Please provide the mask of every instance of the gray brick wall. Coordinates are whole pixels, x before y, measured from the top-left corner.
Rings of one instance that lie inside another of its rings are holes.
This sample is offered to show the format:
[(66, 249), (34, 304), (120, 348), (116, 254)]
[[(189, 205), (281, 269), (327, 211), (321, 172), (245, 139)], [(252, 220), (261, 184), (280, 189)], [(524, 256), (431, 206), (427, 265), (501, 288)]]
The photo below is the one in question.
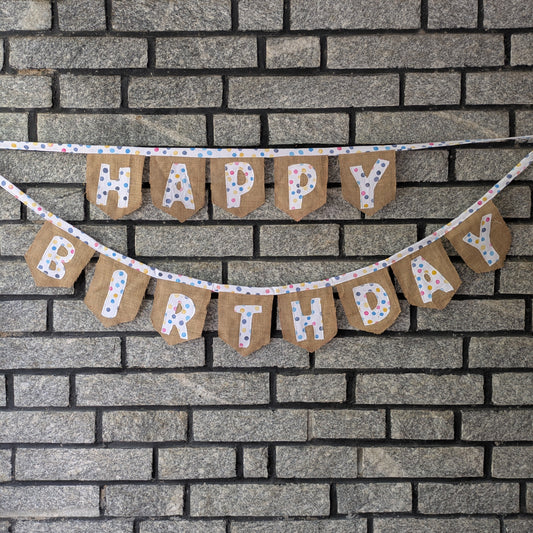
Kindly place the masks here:
[[(464, 283), (445, 311), (411, 308), (400, 293), (401, 317), (382, 337), (372, 337), (350, 327), (338, 300), (339, 335), (312, 355), (282, 340), (278, 316), (273, 317), (273, 341), (248, 358), (238, 355), (217, 336), (217, 300), (211, 301), (203, 338), (171, 348), (163, 342), (150, 325), (153, 282), (136, 320), (106, 331), (82, 302), (95, 268), (92, 262), (72, 289), (35, 288), (22, 258), (40, 227), (36, 217), (0, 191), (0, 533), (449, 533), (522, 533), (533, 531), (533, 265), (532, 169), (527, 170), (496, 201), (515, 238), (502, 272), (474, 275), (448, 245), (447, 249)], [(0, 139), (146, 145), (266, 146), (371, 144), (533, 134), (533, 3), (529, 0), (202, 0), (12, 0), (0, 2)], [(193, 218), (182, 225), (152, 206), (146, 177), (141, 210), (114, 222), (84, 199), (85, 159), (82, 155), (0, 152), (0, 171), (34, 198), (111, 247), (159, 267), (216, 282), (264, 285), (305, 281), (339, 274), (383, 258), (442, 225), (472, 202), (528, 152), (527, 147), (509, 143), (397, 153), (398, 198), (368, 221), (342, 199), (338, 163), (330, 158), (328, 203), (297, 224), (274, 206), (272, 161), (266, 162), (266, 204), (240, 221), (208, 202)]]

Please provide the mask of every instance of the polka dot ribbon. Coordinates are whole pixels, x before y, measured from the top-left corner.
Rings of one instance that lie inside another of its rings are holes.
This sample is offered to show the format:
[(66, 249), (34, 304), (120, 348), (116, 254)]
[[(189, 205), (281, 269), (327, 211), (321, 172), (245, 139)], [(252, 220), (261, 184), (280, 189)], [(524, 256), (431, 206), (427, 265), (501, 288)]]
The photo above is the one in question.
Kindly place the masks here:
[(269, 287), (251, 287), (235, 285), (214, 283), (178, 274), (163, 271), (121, 254), (107, 247), (52, 213), (46, 210), (7, 179), (0, 175), (0, 186), (43, 219), (72, 235), (86, 244), (96, 251), (120, 263), (157, 279), (163, 279), (207, 289), (213, 292), (226, 292), (240, 294), (267, 295), (291, 293), (334, 286), (365, 275), (388, 267), (410, 254), (423, 248), (434, 242), (455, 228), (497, 195), (533, 162), (533, 150), (499, 181), (495, 184), (478, 200), (457, 217), (428, 236), (383, 260), (357, 270), (323, 280)]

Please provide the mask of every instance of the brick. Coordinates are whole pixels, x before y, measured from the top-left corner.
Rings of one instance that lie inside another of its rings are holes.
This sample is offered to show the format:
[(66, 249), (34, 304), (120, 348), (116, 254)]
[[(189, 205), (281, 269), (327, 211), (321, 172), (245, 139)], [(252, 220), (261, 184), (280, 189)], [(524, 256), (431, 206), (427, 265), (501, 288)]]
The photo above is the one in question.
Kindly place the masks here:
[(101, 243), (103, 243), (108, 247), (127, 255), (128, 244), (127, 243), (127, 228), (122, 225), (108, 225), (86, 224), (77, 225), (77, 227)]
[(483, 389), (483, 377), (478, 375), (441, 375), (437, 376), (428, 374), (366, 374), (358, 376), (356, 384), (356, 403), (416, 404), (426, 404), (430, 405), (449, 404), (454, 405), (483, 403), (484, 396)]
[(239, 30), (281, 30), (283, 26), (283, 0), (240, 0), (238, 6)]
[(257, 38), (250, 36), (219, 36), (215, 37), (204, 37), (200, 39), (193, 37), (162, 38), (156, 40), (156, 68), (183, 68), (192, 69), (245, 68), (257, 66)]
[[(54, 303), (54, 330), (59, 332), (64, 331), (80, 332), (95, 331), (99, 332), (108, 331), (96, 318), (82, 301), (64, 301), (56, 300)], [(145, 301), (141, 306), (139, 313), (133, 321), (115, 326), (113, 328), (113, 332), (128, 331), (128, 332), (139, 331), (154, 331), (149, 318), (152, 305)]]
[(116, 411), (104, 412), (102, 416), (102, 426), (103, 440), (112, 442), (121, 441), (138, 441), (149, 442), (182, 441), (186, 440), (187, 422), (187, 414), (183, 411), (159, 410), (149, 411)]
[(110, 485), (105, 487), (104, 506), (104, 514), (110, 516), (166, 516), (181, 515), (183, 512), (183, 497), (184, 491), (183, 486), (177, 485), (129, 485)]
[(11, 455), (12, 455), (10, 450), (0, 450), (0, 482), (5, 482), (11, 480)]
[(511, 224), (510, 227), (512, 234), (512, 239), (511, 248), (508, 254), (512, 256), (523, 255), (531, 255), (531, 240), (533, 237), (533, 225), (523, 224)]
[(532, 529), (533, 525), (533, 519), (529, 518), (506, 518), (504, 521), (504, 529), (505, 533), (527, 533)]
[(10, 65), (18, 69), (76, 69), (129, 68), (143, 68), (147, 66), (147, 44), (145, 39), (124, 37), (43, 37), (33, 36), (31, 37), (14, 37), (10, 39)]
[(396, 176), (398, 182), (446, 182), (448, 178), (448, 151), (444, 150), (430, 150), (426, 151), (396, 152)]
[(174, 519), (161, 521), (151, 519), (153, 520), (141, 521), (140, 524), (140, 533), (172, 533), (178, 531), (181, 533), (226, 533), (226, 526), (224, 521), (218, 521), (212, 520), (206, 521), (196, 520), (192, 521), (190, 520)]
[(234, 145), (241, 146), (254, 146), (260, 143), (261, 130), (260, 115), (241, 115), (221, 114), (213, 116), (214, 132), (214, 142), (215, 146), (230, 146)]
[(493, 448), (492, 461), (492, 475), (497, 478), (529, 478), (533, 477), (533, 447), (527, 447), (511, 446), (507, 447), (499, 446)]
[(156, 374), (152, 373), (141, 373), (118, 375), (78, 375), (76, 381), (79, 405), (206, 405), (259, 404), (268, 402), (268, 374), (264, 373), (251, 374), (237, 373), (204, 372), (183, 374), (175, 373)]
[(520, 135), (528, 135), (527, 131), (530, 131), (530, 126), (533, 115), (532, 111), (525, 110), (523, 111), (516, 111), (516, 118), (515, 135), (519, 136)]
[(329, 486), (325, 484), (293, 484), (289, 485), (269, 484), (251, 484), (239, 485), (219, 484), (215, 485), (203, 484), (201, 485), (192, 485), (190, 490), (191, 506), (191, 516), (285, 516), (326, 516), (329, 512)]
[(423, 337), (382, 337), (378, 338), (368, 337), (360, 338), (355, 337), (351, 338), (335, 338), (326, 345), (318, 350), (315, 355), (315, 368), (389, 368), (393, 369), (410, 368), (458, 368), (462, 366), (462, 343), (460, 339), (456, 338), (437, 337), (433, 338)]
[(529, 262), (511, 262), (507, 261), (504, 266), (501, 272), (500, 285), (500, 293), (521, 294), (533, 293), (533, 263)]
[(159, 77), (134, 77), (130, 80), (129, 89), (129, 106), (133, 108), (160, 108), (219, 107), (222, 103), (222, 79), (218, 76)]
[(0, 31), (25, 30), (46, 30), (51, 28), (51, 6), (49, 1), (35, 0), (24, 0), (16, 2), (4, 2), (0, 7)]
[(41, 375), (14, 375), (14, 402), (17, 407), (65, 407), (69, 405), (69, 380), (68, 376)]
[(232, 523), (232, 533), (246, 533), (252, 531), (255, 533), (366, 533), (366, 518), (350, 518), (299, 520), (286, 519), (273, 521), (252, 521), (254, 522), (241, 521)]
[(66, 74), (60, 76), (60, 92), (61, 106), (64, 108), (118, 108), (121, 103), (121, 82), (119, 76), (110, 76), (76, 75)]
[(523, 367), (525, 368), (533, 366), (533, 339), (529, 337), (474, 337), (470, 340), (469, 353), (469, 366), (472, 368), (504, 368)]
[[(455, 173), (457, 181), (474, 181), (481, 180), (493, 182), (502, 177), (522, 159), (528, 154), (528, 149), (514, 149), (491, 148), (487, 149), (459, 149), (456, 151), (455, 168)], [(533, 179), (533, 168), (529, 167), (519, 176), (518, 180)]]
[(419, 488), (419, 511), (426, 514), (485, 513), (495, 513), (502, 514), (518, 512), (519, 506), (519, 484), (505, 483), (469, 483), (457, 484), (437, 483), (420, 483)]
[(516, 34), (511, 36), (511, 65), (515, 66), (518, 65), (533, 65), (533, 34)]
[(161, 479), (198, 479), (221, 478), (231, 478), (236, 476), (236, 453), (234, 448), (224, 447), (213, 447), (203, 448), (183, 447), (181, 448), (168, 448), (160, 449), (159, 454), (159, 475)]
[(476, 0), (453, 0), (446, 2), (441, 2), (437, 0), (430, 0), (428, 3), (428, 28), (434, 29), (447, 28), (477, 28), (478, 5)]
[(461, 89), (461, 77), (459, 72), (437, 72), (435, 73), (406, 73), (404, 103), (407, 105), (456, 105), (460, 103)]
[(271, 143), (276, 145), (295, 144), (321, 144), (326, 143), (340, 145), (349, 143), (349, 118), (347, 114), (335, 113), (313, 113), (311, 114), (270, 114), (268, 118), (269, 124), (269, 139)]
[[(433, 68), (491, 66), (504, 65), (504, 50), (502, 35), (472, 34), (432, 34), (414, 35), (387, 34), (379, 35), (341, 36), (328, 37), (328, 67), (337, 69), (352, 68)], [(420, 50), (424, 50), (424, 54), (420, 54)]]
[(0, 442), (9, 443), (13, 441), (24, 443), (94, 443), (94, 413), (88, 412), (67, 412), (37, 411), (30, 411), (0, 412)]
[(49, 522), (38, 520), (40, 521), (19, 520), (16, 524), (16, 533), (47, 533), (51, 531), (55, 533), (92, 533), (97, 530), (100, 533), (129, 533), (132, 528), (132, 521), (119, 519), (113, 520), (88, 520), (84, 519), (78, 520), (64, 520)]
[(17, 449), (15, 476), (16, 480), (81, 480), (89, 481), (96, 480), (146, 480), (152, 478), (152, 449), (126, 449), (48, 448), (46, 449)]
[(7, 139), (15, 141), (26, 141), (28, 138), (28, 113), (2, 113), (2, 120), (0, 124), (0, 134), (3, 139)]
[(73, 517), (79, 516), (92, 517), (99, 517), (99, 488), (95, 486), (53, 486), (42, 485), (38, 486), (0, 486), (0, 517), (15, 518), (32, 518)]
[(467, 531), (470, 533), (500, 533), (500, 524), (498, 518), (472, 518), (468, 517), (454, 518), (406, 518), (402, 517), (386, 518), (376, 517), (374, 520), (374, 533), (447, 533), (450, 531)]
[(37, 287), (34, 282), (32, 275), (25, 261), (16, 259), (2, 261), (0, 271), (0, 293), (7, 295), (23, 295), (32, 294), (47, 295), (70, 294), (74, 294), (74, 288)]
[(187, 0), (179, 4), (163, 3), (155, 6), (151, 0), (143, 0), (136, 2), (134, 6), (127, 0), (118, 0), (113, 3), (112, 22), (114, 30), (131, 31), (202, 31), (229, 30), (231, 26), (231, 11), (230, 0), (209, 0), (198, 4), (192, 0)]
[(277, 446), (276, 451), (276, 475), (280, 478), (357, 478), (358, 460), (358, 451), (356, 447), (346, 446)]
[(86, 114), (64, 114), (38, 115), (38, 137), (39, 141), (55, 142), (93, 144), (101, 143), (104, 138), (109, 144), (132, 145), (202, 145), (206, 143), (205, 130), (205, 117), (201, 115), (178, 115), (168, 116), (146, 115), (126, 115)]
[(316, 68), (320, 66), (320, 58), (321, 54), (320, 47), (320, 38), (312, 36), (308, 37), (276, 37), (268, 38), (266, 42), (266, 68)]
[(345, 251), (346, 255), (365, 256), (391, 255), (417, 241), (417, 228), (415, 224), (411, 224), (393, 225), (389, 224), (383, 225), (366, 225), (346, 225), (344, 229), (345, 247)]
[(224, 367), (246, 368), (254, 367), (307, 368), (309, 365), (309, 357), (307, 351), (279, 338), (273, 338), (269, 344), (254, 352), (253, 357), (243, 357), (219, 338), (213, 338), (213, 365), (215, 368)]
[(418, 326), (420, 330), (443, 331), (482, 331), (487, 330), (494, 331), (522, 330), (524, 326), (524, 304), (522, 300), (471, 300), (467, 301), (451, 301), (443, 311), (419, 308), (418, 313)]
[(0, 531), (3, 533), (9, 533), (9, 529), (10, 525), (9, 522), (0, 522)]
[(314, 375), (305, 374), (301, 375), (278, 375), (276, 382), (277, 388), (276, 397), (278, 402), (343, 402), (346, 398), (346, 378), (344, 374), (322, 374)]
[(483, 23), (485, 28), (512, 28), (529, 27), (533, 26), (533, 2), (530, 0), (512, 0), (502, 3), (497, 0), (487, 0), (484, 5), (484, 19)]
[(85, 183), (85, 158), (69, 154), (40, 152), (28, 152), (4, 150), (0, 152), (0, 164), (2, 168), (2, 172), (14, 183), (52, 183), (60, 181), (63, 185), (71, 183)]
[(325, 225), (311, 224), (306, 225), (266, 226), (261, 226), (260, 231), (260, 252), (261, 256), (283, 256), (287, 255), (296, 256), (325, 255), (332, 256), (338, 255), (339, 251), (339, 226), (332, 224)]
[(346, 9), (346, 5), (342, 5), (334, 1), (321, 2), (320, 0), (292, 0), (291, 5), (291, 29), (367, 29), (418, 28), (420, 24), (420, 4), (412, 0), (404, 1), (395, 0), (387, 3), (383, 0), (375, 0), (371, 2), (365, 2), (360, 0), (350, 3), (350, 9)]
[(0, 302), (0, 315), (2, 318), (2, 333), (13, 333), (35, 331), (46, 331), (46, 301), (36, 301), (28, 300), (26, 301), (4, 301)]
[(369, 111), (359, 113), (356, 118), (356, 142), (361, 144), (392, 143), (397, 142), (399, 138), (404, 142), (425, 142), (429, 139), (455, 139), (472, 138), (505, 137), (509, 135), (508, 122), (508, 115), (506, 111), (449, 110), (447, 111), (405, 111), (383, 112)]
[[(219, 260), (209, 261), (191, 261), (189, 257), (184, 260), (170, 260), (165, 259), (157, 260), (150, 260), (150, 265), (155, 267), (165, 272), (178, 272), (179, 274), (221, 283), (222, 281), (222, 264)], [(156, 279), (152, 279), (149, 284), (148, 290), (148, 294), (153, 294), (155, 291)], [(175, 346), (172, 349), (179, 351), (179, 347)], [(186, 344), (192, 348), (193, 344)]]
[(261, 261), (229, 261), (228, 266), (228, 283), (236, 283), (254, 286), (278, 285), (322, 279), (354, 270), (362, 266), (360, 261), (335, 261), (329, 260), (287, 262), (280, 260), (279, 262)]
[(481, 295), (493, 295), (495, 279), (494, 272), (483, 273), (479, 274), (473, 271), (466, 265), (462, 263), (454, 264), (462, 283), (457, 291), (457, 295), (472, 295), (476, 296)]
[(160, 338), (144, 337), (127, 337), (126, 343), (127, 351), (127, 366), (131, 368), (139, 367), (142, 368), (163, 368), (203, 366), (205, 362), (205, 348), (203, 339), (198, 339), (190, 341), (186, 343), (170, 346), (160, 340)]
[(202, 257), (215, 256), (242, 256), (253, 255), (252, 226), (226, 226), (218, 225), (210, 227), (189, 227), (183, 226), (165, 227), (163, 234), (161, 227), (151, 226), (136, 226), (136, 254), (144, 256), (181, 256), (185, 257), (196, 256)]
[(533, 400), (532, 394), (533, 392), (533, 373), (522, 373), (515, 372), (511, 373), (496, 373), (492, 375), (492, 400), (495, 405), (525, 405), (532, 404)]
[(266, 441), (305, 441), (307, 437), (307, 412), (303, 410), (280, 409), (276, 410), (236, 410), (210, 411), (203, 410), (195, 412), (193, 418), (193, 432), (195, 441), (232, 441), (243, 442)]
[(52, 107), (51, 79), (49, 76), (24, 76), (2, 75), (0, 78), (0, 97), (1, 107), (24, 107), (41, 108)]
[(484, 440), (489, 441), (510, 441), (533, 440), (533, 410), (522, 409), (518, 410), (501, 409), (501, 410), (490, 409), (488, 410), (466, 410), (462, 412), (462, 439), (478, 441)]
[(63, 31), (85, 31), (106, 30), (106, 22), (105, 5), (103, 1), (99, 0), (58, 0), (57, 6), (59, 21), (59, 28)]
[(328, 410), (314, 409), (309, 411), (309, 439), (376, 439), (385, 437), (385, 410)]
[(484, 73), (467, 73), (466, 78), (466, 103), (478, 105), (517, 104), (528, 104), (532, 102), (533, 89), (533, 77), (532, 73), (522, 72), (488, 72)]
[(231, 77), (229, 81), (229, 107), (237, 109), (272, 108), (314, 108), (337, 107), (389, 106), (398, 104), (398, 77), (394, 74), (384, 74), (380, 75), (332, 76), (328, 75), (316, 76), (293, 76)]
[(478, 477), (483, 475), (483, 448), (478, 447), (390, 447), (362, 448), (360, 451), (361, 455), (360, 462), (360, 477), (436, 477), (443, 478), (466, 477)]
[[(62, 187), (45, 188), (37, 187), (28, 187), (27, 194), (40, 204), (46, 209), (69, 221), (79, 221), (84, 219), (84, 191), (78, 188)], [(32, 211), (28, 211), (28, 219), (34, 221), (40, 220), (41, 217)]]
[(268, 478), (268, 447), (245, 447), (243, 450), (243, 475), (247, 478)]
[(391, 411), (391, 438), (396, 439), (440, 440), (449, 440), (454, 438), (454, 411), (409, 410), (395, 409)]
[[(13, 197), (3, 193), (0, 197), (0, 221), (11, 220), (20, 220), (21, 216), (21, 204)], [(10, 225), (5, 227), (0, 226), (0, 251), (4, 249), (5, 247), (6, 236), (11, 228), (15, 228), (15, 226)]]
[(92, 338), (70, 338), (62, 337), (58, 338), (52, 337), (41, 338), (35, 337), (28, 338), (22, 337), (10, 338), (2, 337), (0, 341), (0, 369), (7, 369), (76, 368), (95, 367), (120, 367), (120, 339), (116, 337)]
[(411, 511), (412, 507), (411, 494), (412, 492), (410, 483), (352, 483), (337, 485), (338, 512), (342, 514), (377, 512), (375, 513)]

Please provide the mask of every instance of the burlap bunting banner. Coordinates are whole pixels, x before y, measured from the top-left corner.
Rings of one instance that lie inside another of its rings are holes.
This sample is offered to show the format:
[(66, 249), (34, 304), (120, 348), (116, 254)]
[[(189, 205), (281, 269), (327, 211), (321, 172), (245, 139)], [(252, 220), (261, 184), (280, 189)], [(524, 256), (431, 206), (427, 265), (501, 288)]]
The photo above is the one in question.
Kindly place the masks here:
[(243, 217), (259, 207), (265, 202), (264, 173), (264, 160), (260, 158), (237, 159), (211, 159), (210, 164), (211, 190), (213, 204), (238, 217)]
[(248, 355), (270, 342), (270, 335), (272, 315), (273, 296), (261, 296), (227, 293), (220, 293), (218, 300), (218, 332), (220, 338), (242, 355)]
[(150, 186), (152, 201), (155, 207), (167, 213), (182, 222), (188, 219), (205, 205), (205, 160), (201, 159), (160, 157), (156, 156), (150, 158)]
[(395, 152), (380, 152), (339, 155), (339, 163), (343, 198), (370, 217), (395, 198), (396, 190), (396, 175)]
[(101, 254), (95, 269), (93, 279), (88, 290), (84, 301), (87, 306), (104, 326), (108, 327), (133, 320), (139, 311), (150, 277), (144, 274), (115, 261)]
[(377, 334), (381, 334), (395, 322), (400, 313), (400, 305), (387, 268), (378, 271), (339, 285), (337, 287), (339, 296), (349, 323), (357, 329)]
[(142, 177), (144, 161), (144, 156), (132, 155), (110, 155), (88, 154), (87, 158), (86, 181), (86, 194), (89, 201), (97, 206), (113, 219), (118, 219), (137, 210), (142, 204)]
[(152, 325), (155, 329), (169, 345), (174, 345), (201, 337), (207, 312), (207, 307), (211, 298), (211, 292), (207, 290), (166, 280), (158, 280), (157, 282), (151, 316)]
[(95, 252), (80, 240), (50, 223), (46, 221), (37, 234), (32, 244), (26, 253), (25, 258), (35, 282), (36, 286), (47, 287), (72, 287), (79, 276)]
[(461, 284), (461, 279), (446, 253), (441, 241), (437, 241), (422, 249), (414, 252), (392, 266), (393, 271), (400, 285), (405, 296), (411, 305), (439, 309), (443, 309), (449, 302)]
[(276, 207), (291, 216), (294, 220), (298, 221), (308, 214), (314, 211), (326, 203), (328, 172), (328, 156), (314, 156), (312, 157), (281, 157), (276, 159), (274, 163), (275, 197), (275, 203)]
[(477, 273), (492, 271), (502, 267), (511, 245), (511, 232), (495, 205), (491, 201), (486, 204), (459, 226), (447, 234), (447, 238), (468, 266)]

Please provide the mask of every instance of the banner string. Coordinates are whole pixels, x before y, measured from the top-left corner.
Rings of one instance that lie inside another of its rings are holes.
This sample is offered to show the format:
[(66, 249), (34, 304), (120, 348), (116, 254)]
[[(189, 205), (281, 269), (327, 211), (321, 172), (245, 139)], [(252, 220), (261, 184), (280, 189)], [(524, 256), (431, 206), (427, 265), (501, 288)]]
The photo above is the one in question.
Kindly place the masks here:
[(0, 186), (38, 215), (45, 220), (82, 241), (96, 251), (124, 265), (134, 269), (154, 278), (168, 280), (210, 290), (214, 292), (226, 292), (240, 294), (267, 295), (291, 293), (339, 285), (345, 282), (388, 267), (409, 255), (433, 243), (455, 228), (497, 195), (530, 165), (533, 161), (533, 150), (500, 180), (495, 184), (478, 200), (457, 217), (428, 236), (407, 247), (384, 260), (348, 273), (317, 281), (299, 283), (268, 287), (251, 287), (227, 284), (219, 284), (182, 275), (162, 271), (119, 253), (103, 245), (82, 231), (45, 209), (7, 179), (0, 175)]
[(52, 152), (83, 154), (112, 154), (198, 158), (237, 158), (252, 157), (269, 158), (293, 156), (309, 156), (353, 154), (381, 151), (407, 151), (475, 144), (498, 143), (509, 141), (533, 141), (533, 135), (526, 135), (522, 136), (487, 139), (474, 139), (443, 141), (423, 143), (411, 143), (395, 144), (313, 148), (315, 147), (289, 148), (208, 148), (186, 147), (146, 147), (53, 143), (0, 141), (0, 149), (10, 150)]

